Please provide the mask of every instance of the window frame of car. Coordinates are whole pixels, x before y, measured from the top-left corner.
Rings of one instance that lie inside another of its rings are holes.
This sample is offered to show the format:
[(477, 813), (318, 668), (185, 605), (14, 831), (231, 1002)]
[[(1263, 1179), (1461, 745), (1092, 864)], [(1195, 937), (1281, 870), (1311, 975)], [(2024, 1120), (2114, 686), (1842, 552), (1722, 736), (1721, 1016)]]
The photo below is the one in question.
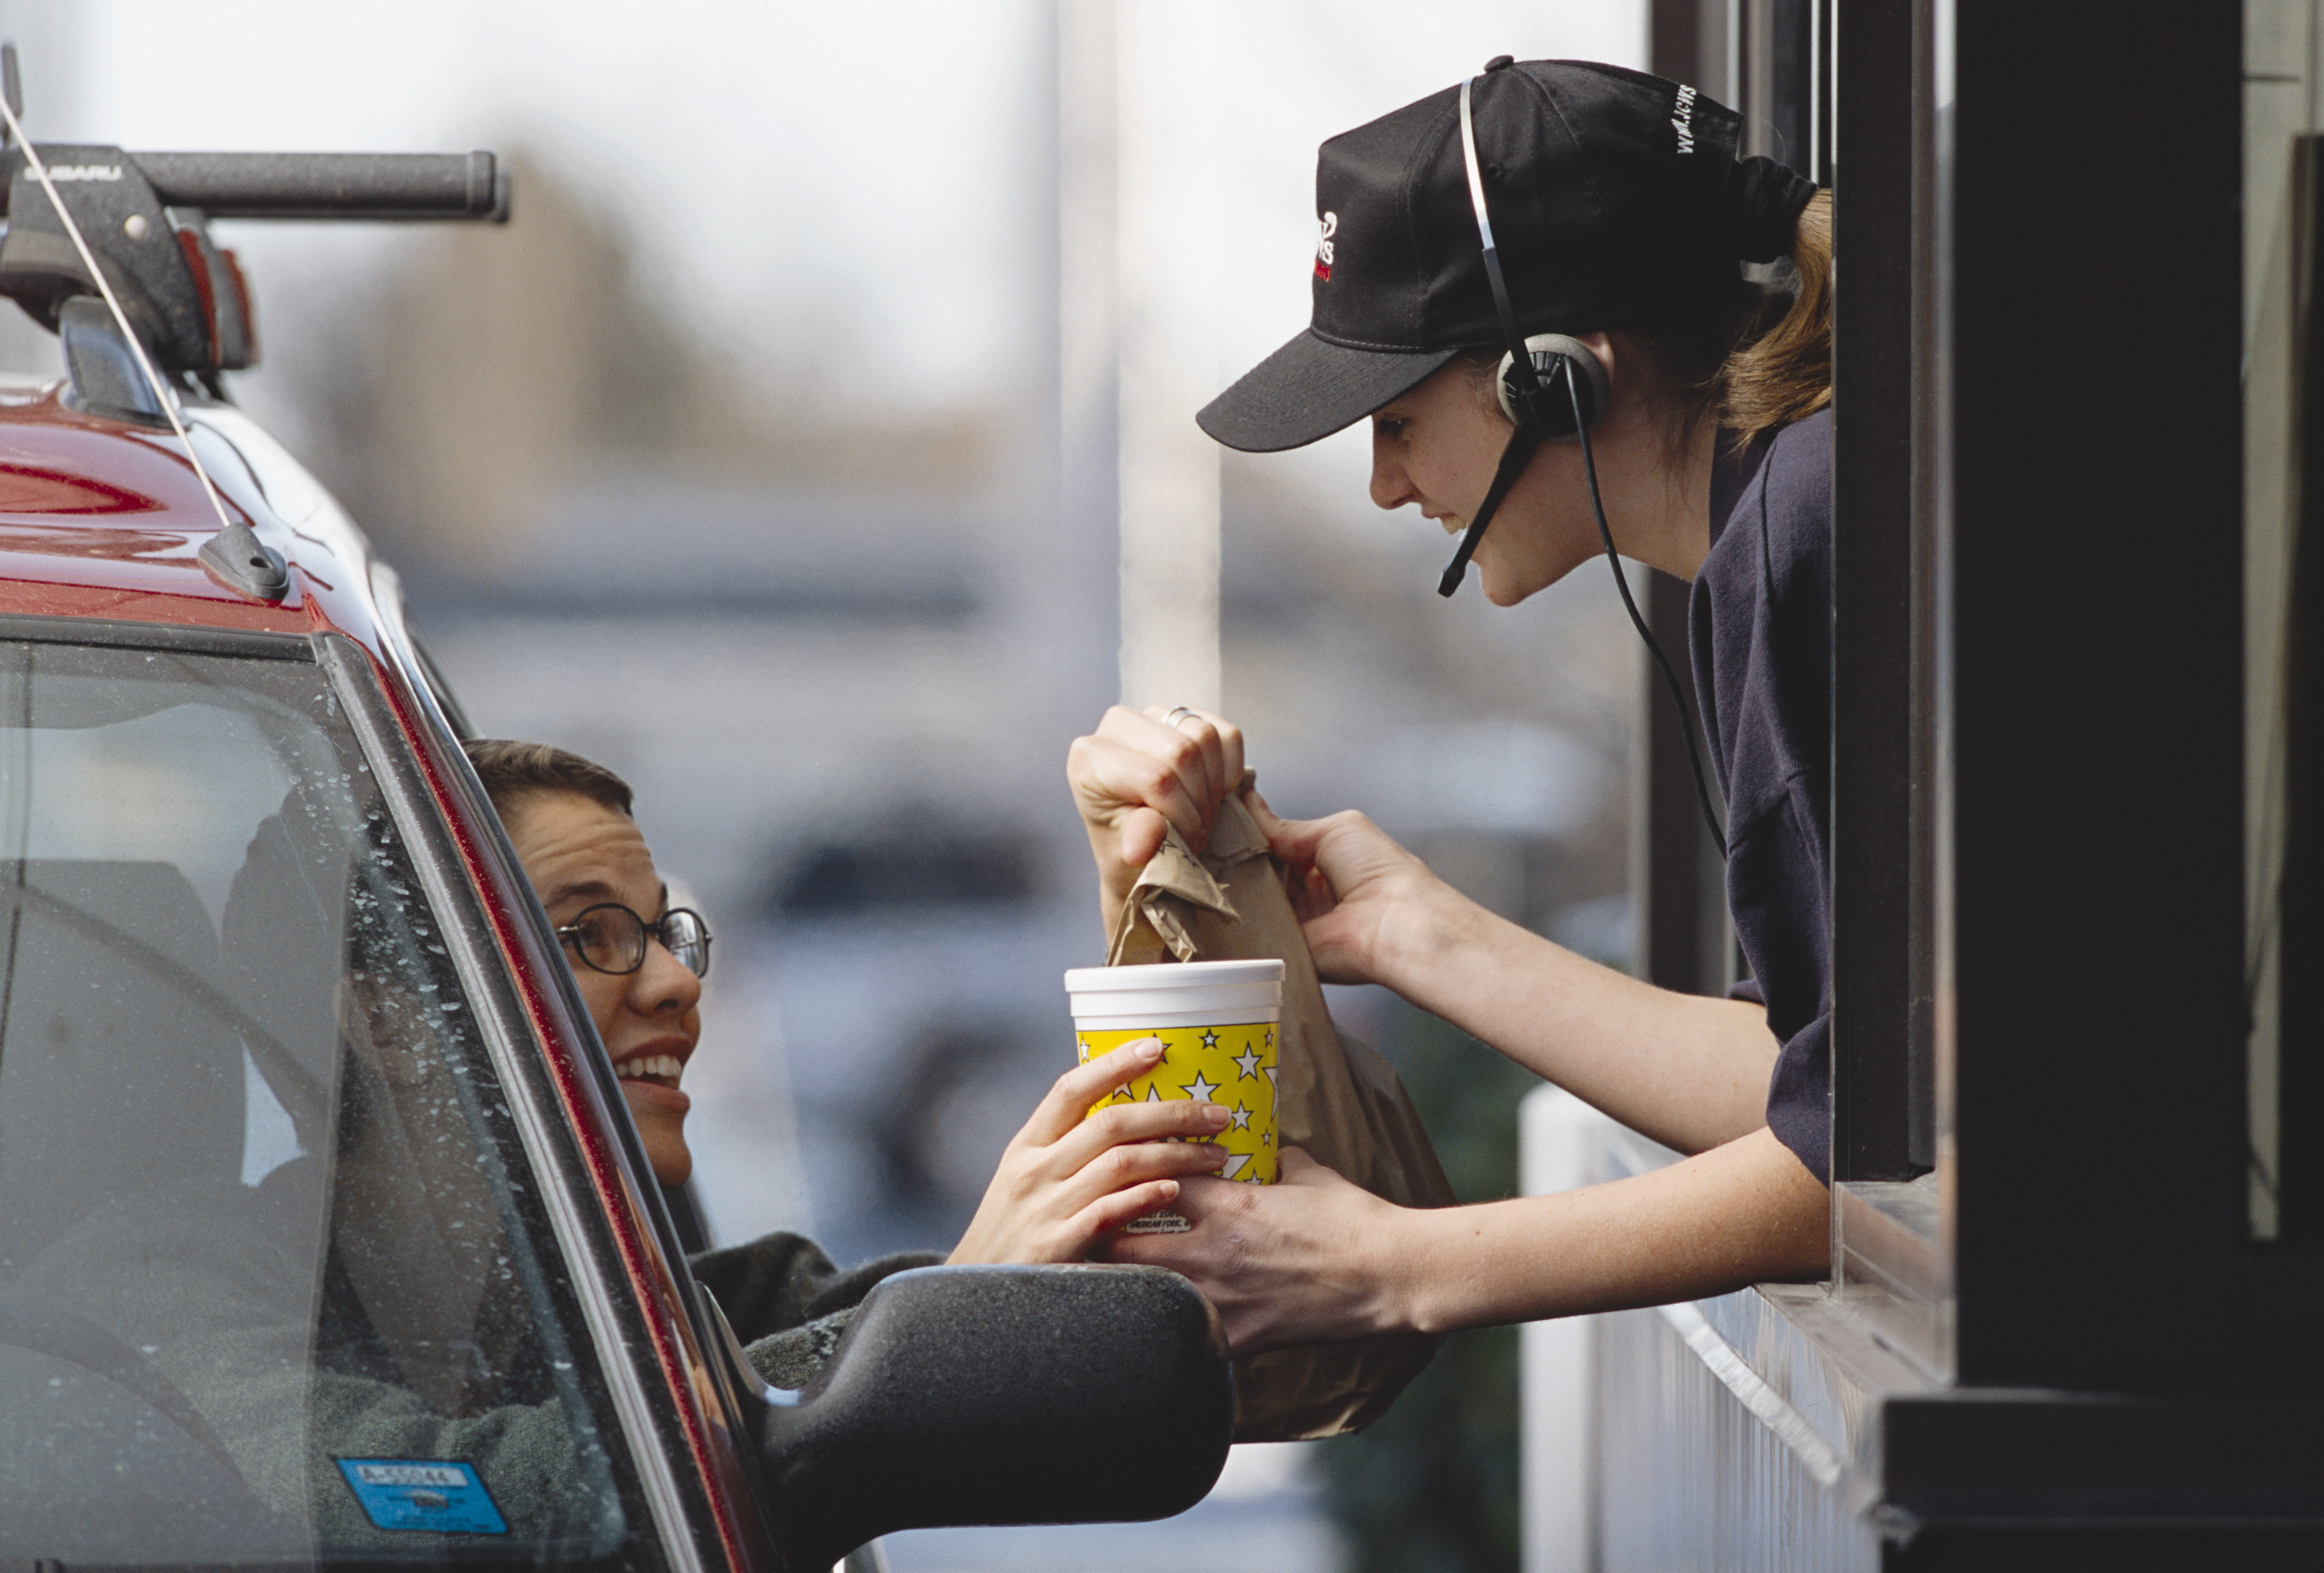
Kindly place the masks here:
[[(585, 1252), (606, 1293), (586, 1296), (604, 1349), (653, 1349), (662, 1383), (616, 1389), (635, 1449), (656, 1459), (650, 1504), (671, 1554), (685, 1547), (697, 1567), (753, 1567), (769, 1557), (770, 1513), (750, 1437), (749, 1377), (727, 1358), (730, 1341), (687, 1270), (682, 1237), (626, 1111), (617, 1080), (542, 906), (460, 742), (449, 698), (418, 650), (394, 569), (374, 558), (369, 582), (383, 652), (368, 722), (396, 771), (382, 780), (407, 798), (403, 814), (438, 839), (428, 861), (439, 869), (464, 868), (474, 883), (447, 881), (443, 899), (466, 926), (460, 952), (476, 961), (479, 1016), (525, 1081), (528, 1141), (558, 1156), (560, 1245)], [(341, 660), (372, 664), (359, 645), (346, 640)], [(674, 1457), (691, 1458), (691, 1470), (669, 1468)], [(352, 673), (343, 688), (369, 691)], [(392, 745), (399, 733), (412, 745), (408, 753)], [(488, 1007), (480, 986), (493, 981)]]

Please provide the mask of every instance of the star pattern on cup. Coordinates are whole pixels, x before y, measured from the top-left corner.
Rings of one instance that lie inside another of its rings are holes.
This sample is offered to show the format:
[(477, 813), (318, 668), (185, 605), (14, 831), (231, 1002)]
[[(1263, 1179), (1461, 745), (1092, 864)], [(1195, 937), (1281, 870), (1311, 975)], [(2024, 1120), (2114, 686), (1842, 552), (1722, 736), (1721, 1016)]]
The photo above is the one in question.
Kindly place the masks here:
[(1220, 1088), (1208, 1082), (1200, 1071), (1192, 1082), (1181, 1085), (1190, 1097), (1198, 1101), (1213, 1101), (1213, 1096)]
[(1231, 1110), (1231, 1128), (1240, 1130), (1250, 1129), (1250, 1111), (1249, 1108), (1239, 1099)]
[[(1251, 1155), (1245, 1154), (1233, 1154), (1229, 1155), (1220, 1173), (1222, 1177), (1228, 1180), (1235, 1180), (1241, 1177), (1243, 1169), (1250, 1164)], [(1251, 1178), (1256, 1179), (1255, 1173)]]
[(1247, 1044), (1244, 1052), (1231, 1058), (1240, 1070), (1239, 1081), (1255, 1079), (1259, 1071), (1259, 1056), (1257, 1051)]
[(1218, 1041), (1215, 1032), (1205, 1028), (1201, 1040), (1205, 1048), (1214, 1048)]

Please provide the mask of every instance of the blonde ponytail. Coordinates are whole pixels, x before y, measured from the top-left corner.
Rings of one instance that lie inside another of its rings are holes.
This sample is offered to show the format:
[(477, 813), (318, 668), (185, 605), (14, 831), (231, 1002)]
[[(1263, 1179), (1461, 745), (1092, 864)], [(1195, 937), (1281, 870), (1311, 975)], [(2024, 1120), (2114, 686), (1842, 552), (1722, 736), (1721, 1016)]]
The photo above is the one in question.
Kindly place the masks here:
[(1797, 273), (1797, 290), (1781, 320), (1728, 355), (1720, 376), (1720, 420), (1744, 442), (1764, 431), (1798, 420), (1831, 403), (1831, 199), (1829, 192), (1819, 190), (1798, 216), (1790, 254)]

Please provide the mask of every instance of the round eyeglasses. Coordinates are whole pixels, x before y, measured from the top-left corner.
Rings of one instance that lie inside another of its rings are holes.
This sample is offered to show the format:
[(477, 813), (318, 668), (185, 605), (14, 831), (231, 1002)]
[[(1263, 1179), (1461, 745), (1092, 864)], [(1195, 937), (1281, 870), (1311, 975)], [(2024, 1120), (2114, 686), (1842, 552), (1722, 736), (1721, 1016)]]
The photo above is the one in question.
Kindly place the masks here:
[(571, 924), (557, 928), (556, 934), (589, 969), (615, 976), (636, 972), (645, 962), (649, 935), (660, 943), (697, 978), (706, 977), (712, 937), (701, 915), (688, 908), (672, 908), (650, 923), (622, 904), (606, 903), (586, 907)]

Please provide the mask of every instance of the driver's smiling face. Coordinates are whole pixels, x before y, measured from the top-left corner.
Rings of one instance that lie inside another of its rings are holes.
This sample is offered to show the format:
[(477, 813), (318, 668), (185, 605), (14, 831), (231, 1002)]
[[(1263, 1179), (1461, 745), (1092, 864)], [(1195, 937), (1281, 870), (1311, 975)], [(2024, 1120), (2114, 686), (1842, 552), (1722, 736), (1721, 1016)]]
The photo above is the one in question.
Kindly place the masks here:
[[(682, 1182), (693, 1164), (682, 1130), (690, 1100), (678, 1081), (699, 1039), (701, 981), (659, 942), (649, 939), (644, 963), (633, 973), (616, 975), (595, 970), (564, 947), (582, 996), (614, 1065), (656, 1175), (665, 1185)], [(668, 895), (643, 836), (631, 817), (575, 793), (546, 790), (521, 797), (506, 820), (512, 842), (552, 923), (563, 928), (594, 905), (619, 902), (650, 922), (662, 915)]]

